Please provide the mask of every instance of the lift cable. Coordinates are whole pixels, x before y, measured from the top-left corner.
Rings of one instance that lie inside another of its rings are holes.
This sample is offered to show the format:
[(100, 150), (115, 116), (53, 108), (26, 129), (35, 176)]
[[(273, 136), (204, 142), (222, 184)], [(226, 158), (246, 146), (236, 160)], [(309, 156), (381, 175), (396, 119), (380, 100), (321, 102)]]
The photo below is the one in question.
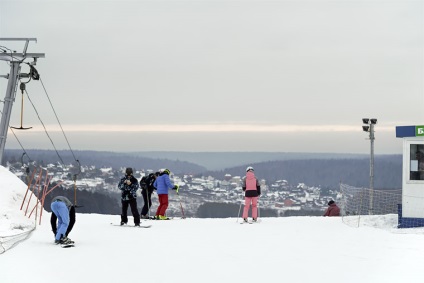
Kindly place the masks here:
[(66, 135), (60, 122), (57, 114), (53, 106), (49, 96), (43, 82), (42, 81), (40, 77), (40, 81), (47, 97), (49, 102), (56, 117), (58, 123), (60, 127), (64, 137), (73, 156), (75, 161), (79, 163), (79, 162), (76, 158), (68, 140)]
[[(27, 156), (30, 161), (30, 162), (34, 162), (33, 161), (29, 156), (19, 139), (15, 133), (12, 127), (9, 126), (9, 128), (16, 139), (20, 146), (23, 151), (23, 155), (27, 155)], [(2, 115), (3, 114), (1, 110), (0, 111), (0, 115)]]
[(0, 51), (2, 51), (4, 53), (10, 53), (10, 57), (17, 60), (17, 61), (21, 63), (26, 59), (26, 56), (25, 56), (20, 60), (17, 59), (20, 59), (12, 55), (17, 51), (15, 51), (13, 50), (4, 46), (0, 46)]
[(77, 207), (82, 207), (77, 204), (77, 198), (76, 194), (77, 190), (76, 183), (78, 175), (81, 173), (81, 166), (80, 161), (76, 158), (68, 140), (66, 135), (60, 122), (57, 114), (53, 106), (47, 91), (41, 78), (39, 78), (39, 80), (44, 90), (48, 100), (55, 115), (58, 123), (60, 127), (64, 137), (68, 145), (69, 149), (73, 156), (75, 161), (78, 165), (78, 172), (73, 175), (74, 187), (74, 206)]
[(9, 127), (11, 130), (17, 141), (21, 147), (23, 151), (23, 155), (27, 155), (28, 158), (31, 163), (32, 161), (32, 160), (29, 156), (25, 149), (16, 135), (13, 129), (14, 128)]
[(33, 108), (37, 115), (39, 120), (42, 125), (44, 129), (46, 134), (50, 140), (55, 151), (62, 164), (65, 166), (65, 164), (63, 160), (59, 154), (58, 150), (57, 150), (55, 145), (48, 132), (42, 120), (41, 119), (39, 114), (35, 106), (29, 96), (27, 91), (25, 89), (26, 96), (27, 94), (28, 99), (33, 107)]

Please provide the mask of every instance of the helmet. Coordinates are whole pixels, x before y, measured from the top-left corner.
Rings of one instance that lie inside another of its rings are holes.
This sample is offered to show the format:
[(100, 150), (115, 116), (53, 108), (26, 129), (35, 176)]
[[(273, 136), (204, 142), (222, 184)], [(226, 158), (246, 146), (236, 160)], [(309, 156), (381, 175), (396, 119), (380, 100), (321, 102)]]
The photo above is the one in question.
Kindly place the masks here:
[(164, 174), (168, 174), (169, 175), (170, 174), (170, 170), (168, 169), (164, 169), (162, 173)]
[(246, 172), (253, 171), (254, 171), (253, 167), (249, 166), (246, 168)]
[(133, 173), (133, 169), (129, 167), (130, 168), (126, 168), (125, 174), (128, 175), (132, 175)]
[(335, 203), (334, 200), (330, 200), (328, 203), (329, 206)]

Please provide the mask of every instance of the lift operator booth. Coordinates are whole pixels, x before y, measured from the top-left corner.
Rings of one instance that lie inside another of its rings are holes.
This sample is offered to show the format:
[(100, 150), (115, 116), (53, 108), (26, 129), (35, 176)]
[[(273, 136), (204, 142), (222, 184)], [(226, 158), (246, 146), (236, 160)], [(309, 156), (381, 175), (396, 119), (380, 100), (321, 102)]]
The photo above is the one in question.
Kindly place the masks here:
[(424, 227), (424, 125), (418, 126), (396, 126), (396, 138), (403, 138), (403, 162), (402, 166), (403, 170), (402, 177), (402, 204), (398, 204), (398, 216), (399, 214), (398, 228)]

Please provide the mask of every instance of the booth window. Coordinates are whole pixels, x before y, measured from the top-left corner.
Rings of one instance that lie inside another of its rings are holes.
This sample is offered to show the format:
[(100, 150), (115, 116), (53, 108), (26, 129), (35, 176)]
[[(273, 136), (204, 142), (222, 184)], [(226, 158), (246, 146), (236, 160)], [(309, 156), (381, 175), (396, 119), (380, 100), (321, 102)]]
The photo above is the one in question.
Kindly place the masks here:
[(410, 147), (410, 180), (424, 180), (424, 144), (411, 144)]

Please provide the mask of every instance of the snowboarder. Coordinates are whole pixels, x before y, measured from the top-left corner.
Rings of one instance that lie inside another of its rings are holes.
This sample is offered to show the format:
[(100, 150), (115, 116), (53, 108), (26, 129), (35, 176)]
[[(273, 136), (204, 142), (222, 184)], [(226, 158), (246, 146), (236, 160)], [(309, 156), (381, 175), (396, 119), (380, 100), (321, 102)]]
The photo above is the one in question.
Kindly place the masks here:
[(132, 214), (134, 218), (134, 222), (135, 226), (140, 226), (140, 214), (138, 213), (136, 197), (136, 193), (139, 188), (139, 184), (137, 179), (133, 175), (133, 168), (126, 168), (125, 175), (119, 182), (118, 187), (122, 192), (121, 197), (122, 208), (121, 219), (121, 225), (127, 224), (128, 220), (127, 214), (128, 208), (130, 205)]
[(159, 205), (156, 212), (155, 218), (159, 220), (165, 220), (170, 219), (165, 216), (165, 215), (168, 205), (168, 190), (171, 189), (176, 190), (178, 194), (179, 185), (173, 185), (170, 180), (169, 176), (170, 172), (168, 169), (164, 169), (156, 179), (154, 183), (154, 187), (158, 189), (157, 190), (159, 201)]
[[(67, 237), (71, 231), (74, 225), (76, 220), (76, 216), (75, 207), (76, 206), (72, 205), (69, 210), (69, 224), (65, 234), (66, 238)], [(51, 214), (51, 218), (50, 220), (53, 233), (56, 235), (57, 231), (57, 223), (58, 217), (53, 213)]]
[(335, 216), (340, 216), (340, 209), (334, 201), (335, 200), (330, 200), (328, 203), (328, 207), (323, 216), (330, 216), (328, 217)]
[[(67, 237), (73, 226), (75, 222), (75, 209), (69, 199), (63, 196), (57, 196), (52, 199), (51, 206), (52, 213), (51, 220), (52, 229), (55, 234), (55, 244), (63, 244), (67, 245), (69, 244), (73, 244), (73, 241)], [(71, 209), (73, 209), (73, 216), (70, 217)], [(57, 229), (56, 227), (56, 218), (58, 222)]]
[(245, 193), (245, 204), (242, 217), (244, 222), (248, 222), (248, 213), (251, 204), (252, 206), (252, 214), (253, 222), (256, 222), (258, 214), (257, 205), (258, 198), (261, 193), (261, 188), (259, 182), (255, 176), (253, 167), (249, 166), (246, 170), (246, 175), (242, 181), (242, 188)]
[(151, 206), (152, 205), (151, 196), (153, 192), (156, 188), (153, 185), (154, 182), (159, 175), (161, 173), (157, 172), (155, 173), (151, 173), (147, 176), (144, 176), (140, 181), (140, 188), (142, 189), (141, 193), (143, 197), (144, 203), (141, 213), (141, 218), (146, 219), (150, 218), (148, 214)]

